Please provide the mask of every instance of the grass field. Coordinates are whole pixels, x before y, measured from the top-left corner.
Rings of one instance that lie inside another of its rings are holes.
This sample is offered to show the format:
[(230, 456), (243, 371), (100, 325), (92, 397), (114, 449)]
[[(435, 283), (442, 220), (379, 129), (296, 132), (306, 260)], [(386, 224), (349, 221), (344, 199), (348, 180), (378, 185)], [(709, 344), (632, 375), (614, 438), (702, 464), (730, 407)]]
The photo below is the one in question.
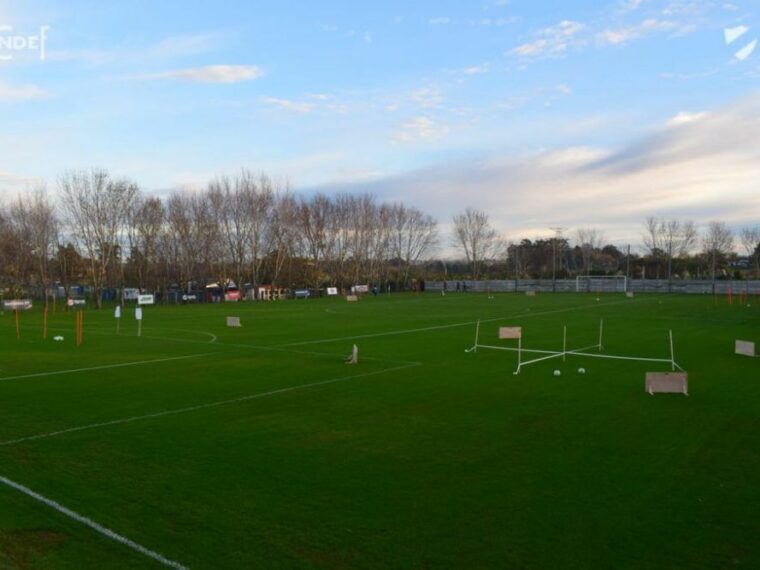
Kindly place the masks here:
[[(760, 568), (760, 360), (732, 355), (735, 338), (760, 341), (760, 307), (716, 304), (711, 297), (592, 295), (446, 295), (369, 297), (355, 304), (335, 299), (252, 304), (146, 308), (141, 338), (129, 308), (117, 336), (112, 310), (86, 311), (83, 346), (75, 348), (73, 313), (51, 314), (49, 335), (64, 335), (64, 342), (43, 341), (40, 310), (21, 314), (21, 341), (17, 341), (11, 313), (0, 319), (0, 568), (158, 568), (162, 565), (137, 547), (189, 568)], [(669, 369), (664, 365), (571, 357), (530, 365), (515, 377), (515, 353), (482, 350), (470, 354), (477, 319), (482, 319), (481, 340), (495, 345), (498, 326), (523, 326), (525, 348), (560, 349), (565, 324), (571, 349), (596, 343), (600, 318), (605, 320), (605, 353), (668, 358), (668, 329), (674, 330), (676, 361), (689, 372), (689, 396), (645, 394), (644, 372)], [(124, 545), (11, 485), (26, 488), (134, 542)], [(355, 341), (361, 352), (358, 366), (342, 362)], [(225, 315), (240, 315), (244, 328), (225, 328)]]

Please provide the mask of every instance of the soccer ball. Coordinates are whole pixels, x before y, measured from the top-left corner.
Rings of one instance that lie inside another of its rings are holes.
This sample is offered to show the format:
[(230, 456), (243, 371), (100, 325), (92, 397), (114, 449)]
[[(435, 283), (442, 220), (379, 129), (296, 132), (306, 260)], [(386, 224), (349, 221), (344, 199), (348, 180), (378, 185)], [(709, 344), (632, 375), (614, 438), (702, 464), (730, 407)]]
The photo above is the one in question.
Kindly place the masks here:
[(579, 368), (578, 369), (578, 373), (581, 374), (585, 374), (586, 372), (585, 368), (581, 367)]
[(64, 340), (64, 337), (62, 336), (55, 336), (54, 335), (53, 340), (59, 342)]
[(560, 376), (561, 374), (560, 370), (556, 369), (555, 371), (554, 369), (553, 375), (556, 377)]

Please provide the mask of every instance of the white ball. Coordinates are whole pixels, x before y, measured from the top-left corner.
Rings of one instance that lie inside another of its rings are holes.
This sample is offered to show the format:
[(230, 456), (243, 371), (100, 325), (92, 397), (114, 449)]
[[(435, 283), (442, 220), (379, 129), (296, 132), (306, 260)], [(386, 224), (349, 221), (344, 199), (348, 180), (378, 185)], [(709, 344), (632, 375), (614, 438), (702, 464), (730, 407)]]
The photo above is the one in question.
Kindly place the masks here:
[(579, 368), (578, 369), (578, 373), (581, 374), (585, 374), (586, 372), (585, 368), (581, 367)]
[(554, 370), (553, 375), (557, 377), (561, 375), (561, 374), (560, 370), (556, 369), (558, 370)]

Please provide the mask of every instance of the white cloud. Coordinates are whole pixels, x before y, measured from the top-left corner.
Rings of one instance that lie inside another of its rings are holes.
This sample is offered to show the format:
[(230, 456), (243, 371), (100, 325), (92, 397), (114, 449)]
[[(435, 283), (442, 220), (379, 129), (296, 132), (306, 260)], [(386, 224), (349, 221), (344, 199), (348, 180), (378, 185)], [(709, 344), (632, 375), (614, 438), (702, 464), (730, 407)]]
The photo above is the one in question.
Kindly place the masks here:
[(418, 106), (423, 109), (431, 109), (440, 107), (443, 101), (443, 96), (439, 89), (433, 88), (425, 87), (413, 91), (409, 96), (409, 100)]
[(264, 97), (260, 100), (266, 104), (284, 111), (294, 112), (300, 114), (307, 114), (312, 112), (316, 108), (316, 104), (312, 102), (298, 101), (272, 97)]
[(175, 79), (201, 83), (208, 83), (229, 84), (253, 80), (257, 79), (263, 75), (263, 71), (259, 66), (241, 65), (210, 65), (208, 66), (168, 71), (139, 76), (138, 79), (154, 80), (169, 79)]
[(445, 25), (451, 23), (451, 18), (447, 17), (440, 16), (440, 17), (431, 18), (428, 23), (431, 25)]
[(474, 26), (490, 27), (491, 26), (499, 27), (513, 24), (519, 21), (519, 17), (509, 17), (505, 18), (504, 17), (500, 18), (484, 18), (472, 20), (469, 20), (469, 25)]
[(571, 47), (578, 47), (585, 44), (585, 40), (578, 36), (588, 27), (579, 21), (565, 20), (554, 26), (542, 29), (537, 34), (537, 39), (518, 46), (511, 51), (512, 54), (522, 58), (534, 58), (558, 56), (564, 55)]
[(33, 84), (15, 85), (0, 81), (0, 102), (5, 102), (12, 103), (37, 100), (48, 98), (49, 94), (43, 89)]
[(424, 116), (417, 116), (409, 119), (402, 124), (400, 129), (393, 138), (397, 142), (409, 143), (414, 142), (434, 142), (443, 138), (448, 134), (449, 130), (447, 126), (438, 124), (431, 118)]
[(490, 63), (484, 61), (483, 63), (466, 68), (461, 71), (467, 75), (474, 75), (485, 74), (490, 71)]
[(666, 31), (672, 31), (681, 28), (679, 24), (667, 20), (647, 19), (637, 24), (632, 26), (610, 29), (605, 29), (597, 34), (597, 40), (600, 45), (618, 45), (627, 43), (632, 40), (641, 38), (653, 32)]
[[(399, 199), (421, 208), (443, 221), (468, 206), (488, 211), (495, 223), (509, 238), (536, 237), (536, 229), (557, 226), (572, 228), (585, 226), (600, 228), (615, 243), (636, 245), (640, 239), (642, 222), (649, 215), (694, 219), (698, 224), (719, 218), (734, 226), (756, 223), (760, 204), (757, 182), (760, 178), (760, 96), (708, 113), (682, 113), (678, 120), (671, 119), (642, 139), (629, 142), (617, 150), (585, 147), (567, 147), (525, 156), (493, 157), (446, 163), (369, 183), (350, 186), (345, 190), (371, 191), (383, 199)], [(432, 131), (434, 125), (417, 122), (407, 130)]]
[(687, 124), (699, 121), (709, 116), (707, 112), (696, 112), (696, 113), (684, 111), (679, 113), (673, 117), (668, 121), (668, 126), (675, 126)]

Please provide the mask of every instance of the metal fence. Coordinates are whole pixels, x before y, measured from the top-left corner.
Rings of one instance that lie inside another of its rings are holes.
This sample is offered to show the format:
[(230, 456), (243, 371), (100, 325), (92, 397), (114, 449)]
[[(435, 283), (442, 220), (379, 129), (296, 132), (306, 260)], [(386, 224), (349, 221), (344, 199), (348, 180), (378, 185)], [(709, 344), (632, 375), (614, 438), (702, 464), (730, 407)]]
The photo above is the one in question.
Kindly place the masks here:
[[(635, 293), (719, 294), (724, 296), (730, 292), (736, 295), (743, 293), (753, 295), (760, 294), (760, 280), (719, 280), (714, 283), (708, 280), (675, 280), (670, 283), (666, 280), (638, 279), (631, 279), (626, 281), (626, 290)], [(559, 279), (555, 281), (548, 279), (521, 279), (519, 280), (491, 280), (487, 281), (451, 280), (446, 282), (446, 288), (449, 293), (460, 291), (477, 292), (560, 292), (565, 293), (576, 292), (576, 279)], [(597, 286), (593, 284), (588, 291), (593, 292), (600, 291), (607, 292), (622, 291), (622, 283), (610, 281)], [(444, 281), (426, 281), (425, 286), (426, 291), (443, 291)], [(586, 285), (581, 283), (581, 292), (586, 291)]]

